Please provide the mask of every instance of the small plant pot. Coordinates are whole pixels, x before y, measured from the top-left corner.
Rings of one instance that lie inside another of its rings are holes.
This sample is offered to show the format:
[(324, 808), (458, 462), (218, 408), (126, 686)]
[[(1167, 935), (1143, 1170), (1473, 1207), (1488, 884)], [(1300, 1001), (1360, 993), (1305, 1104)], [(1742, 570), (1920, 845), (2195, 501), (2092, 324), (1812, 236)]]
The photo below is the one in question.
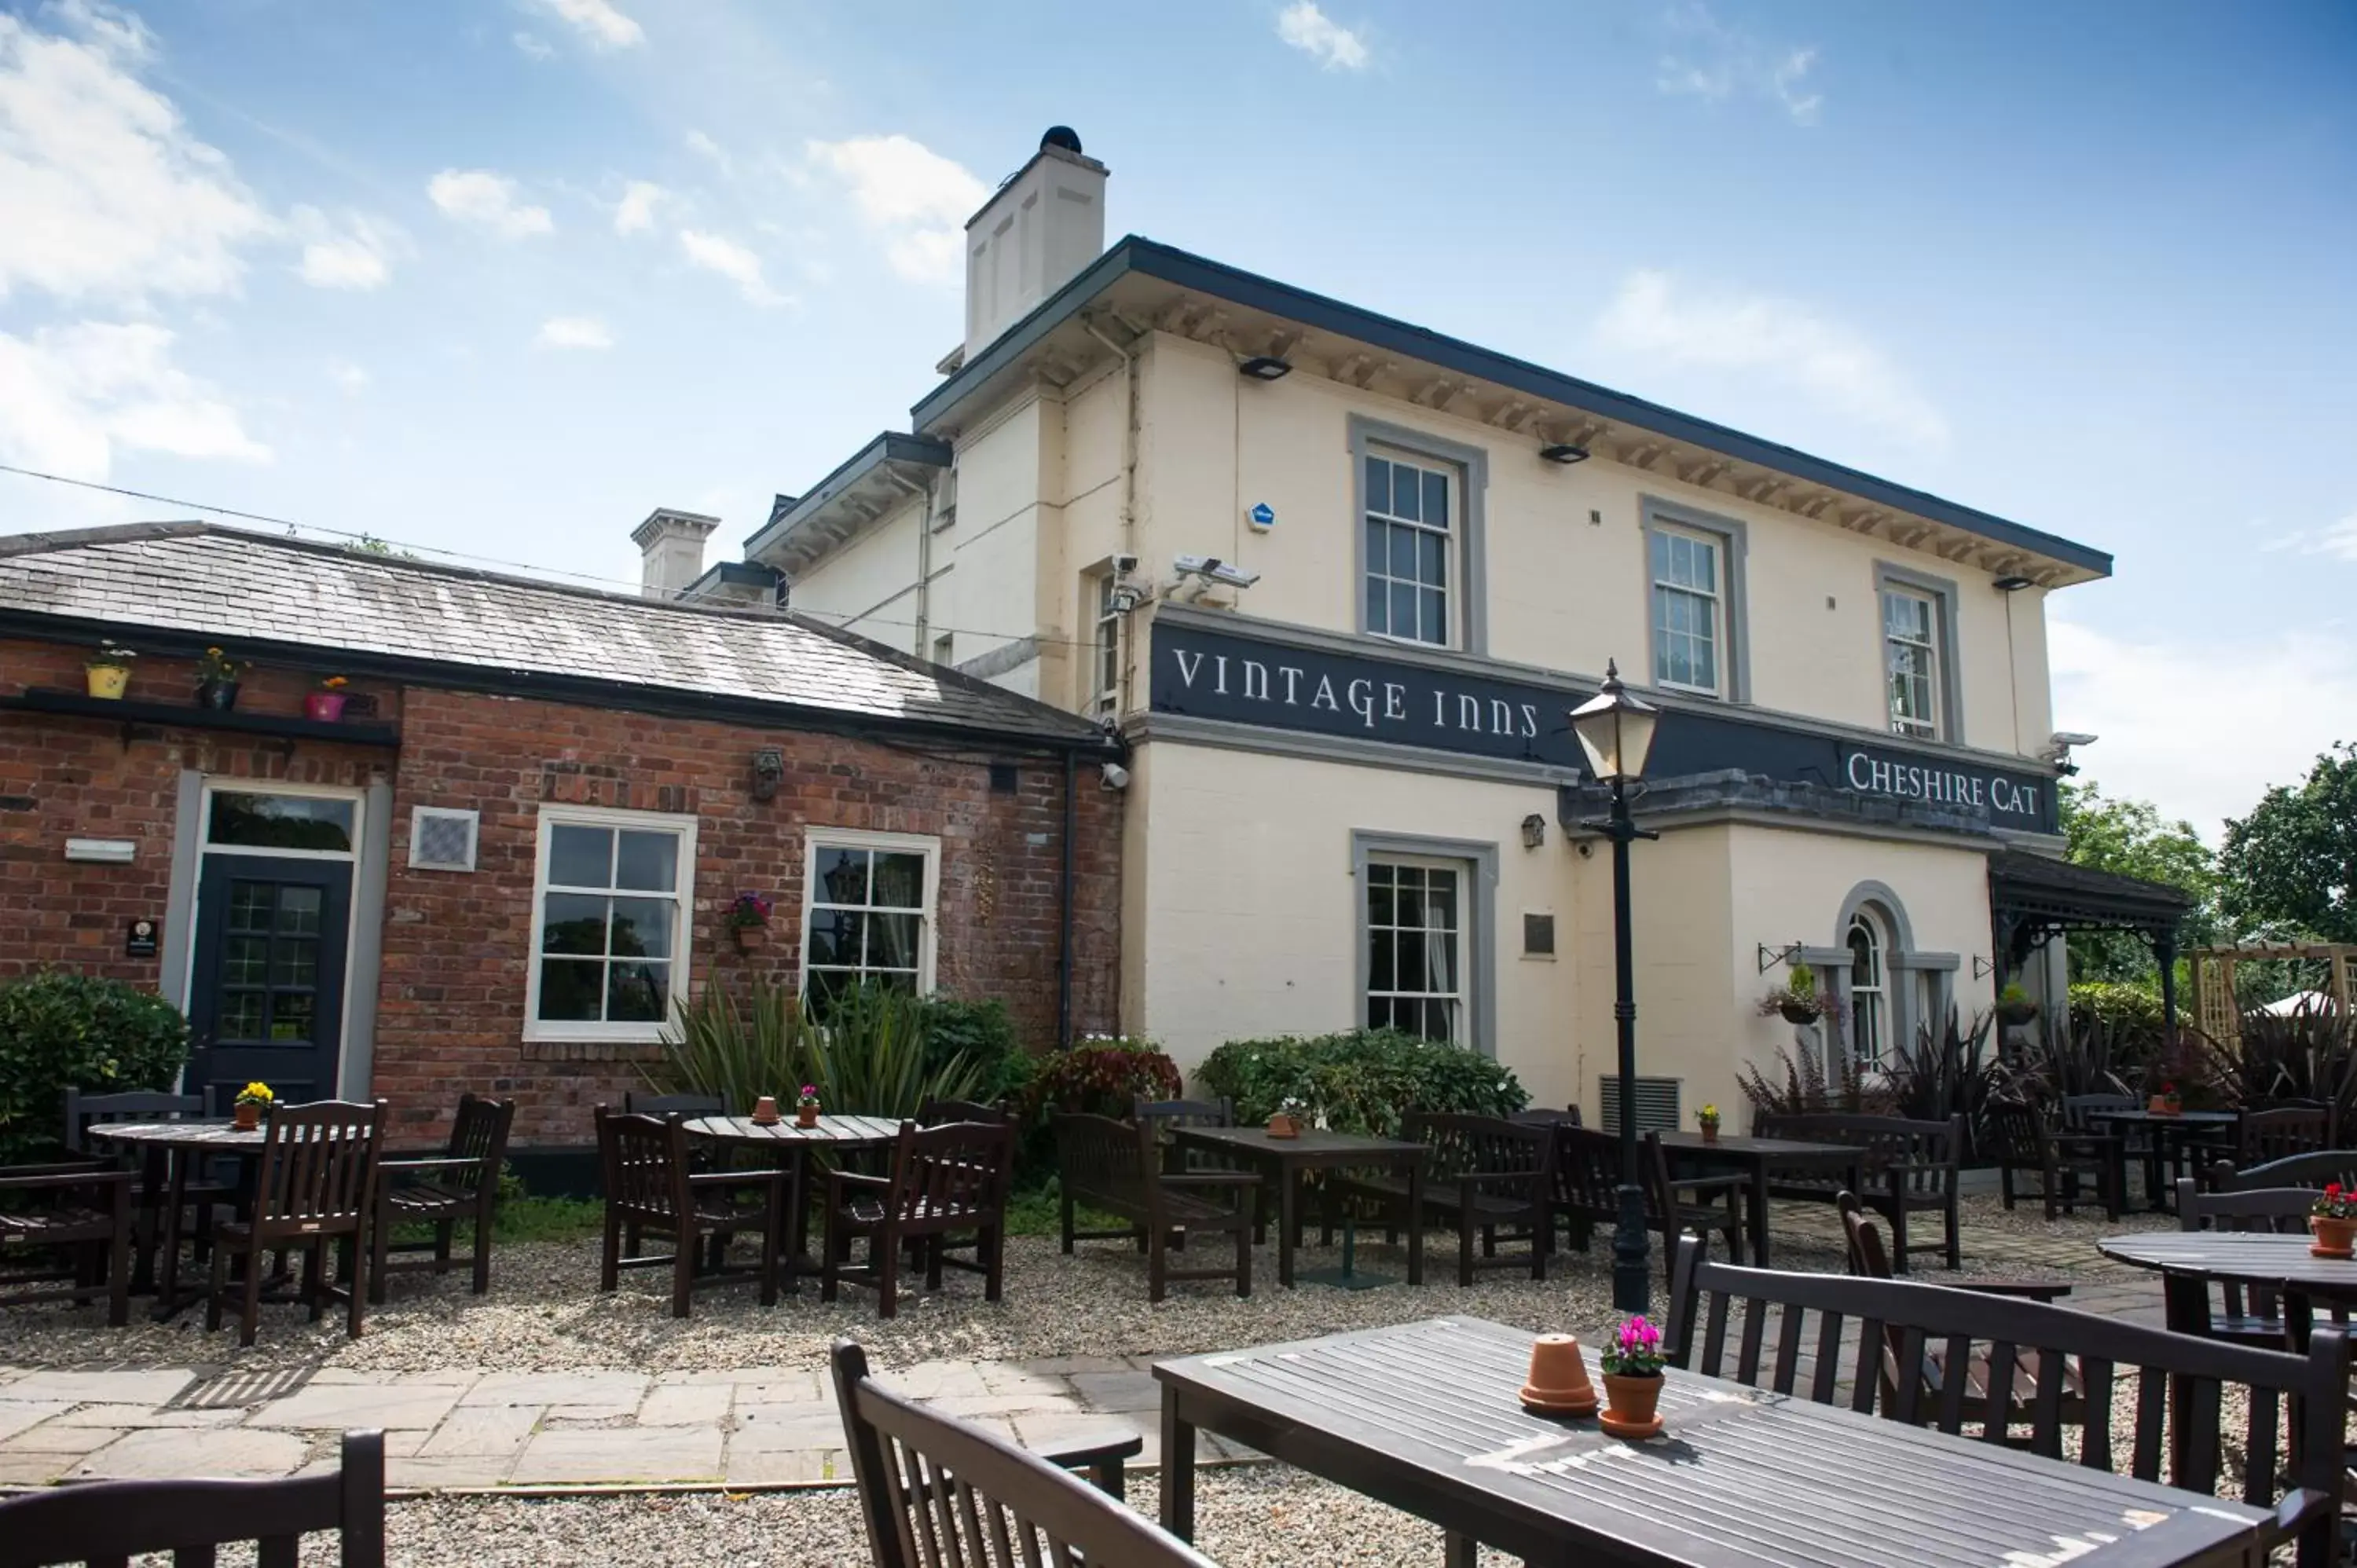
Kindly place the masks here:
[(1298, 1118), (1280, 1112), (1271, 1115), (1266, 1124), (1266, 1130), (1271, 1138), (1286, 1139), (1298, 1138), (1301, 1129)]
[(2357, 1219), (2337, 1219), (2318, 1215), (2310, 1217), (2309, 1223), (2312, 1234), (2311, 1255), (2330, 1259), (2350, 1259), (2357, 1251)]
[(759, 924), (743, 924), (730, 927), (732, 938), (738, 952), (748, 954), (758, 953), (765, 950), (768, 928)]
[(213, 711), (231, 711), (235, 709), (241, 683), (232, 680), (202, 682), (195, 689), (199, 707)]
[(237, 1131), (249, 1132), (259, 1130), (262, 1108), (258, 1103), (247, 1102), (234, 1105), (232, 1113), (233, 1126)]
[(1821, 1015), (1822, 1010), (1818, 1007), (1799, 1002), (1786, 1001), (1779, 1004), (1779, 1012), (1787, 1022), (1795, 1026), (1803, 1026), (1815, 1023)]
[(105, 700), (121, 700), (124, 696), (130, 674), (129, 669), (124, 666), (93, 665), (86, 667), (86, 682), (88, 694), (91, 697)]
[(1718, 1144), (1720, 1133), (1720, 1124), (1715, 1121), (1698, 1123), (1698, 1127), (1701, 1142), (1707, 1146)]
[(799, 1129), (814, 1129), (819, 1124), (820, 1108), (814, 1105), (798, 1105), (795, 1122)]
[(763, 1126), (775, 1125), (781, 1118), (775, 1097), (764, 1095), (758, 1098), (750, 1115), (753, 1123)]
[(2182, 1102), (2179, 1100), (2173, 1100), (2161, 1096), (2152, 1096), (2148, 1100), (2147, 1108), (2148, 1114), (2158, 1116), (2175, 1116), (2182, 1113)]
[(1523, 1406), (1539, 1413), (1586, 1416), (1595, 1413), (1599, 1402), (1577, 1337), (1569, 1335), (1541, 1335), (1534, 1342), (1528, 1378), (1519, 1395)]
[(1664, 1380), (1659, 1375), (1639, 1377), (1607, 1373), (1604, 1377), (1606, 1406), (1598, 1421), (1606, 1434), (1618, 1437), (1641, 1440), (1658, 1435), (1664, 1425), (1656, 1410)]
[(341, 692), (314, 692), (306, 694), (305, 710), (307, 718), (317, 723), (336, 723), (341, 721), (349, 695)]
[(2040, 1014), (2040, 1006), (2036, 1002), (1998, 1003), (1994, 1010), (1999, 1022), (2007, 1027), (2018, 1027), (2035, 1021)]

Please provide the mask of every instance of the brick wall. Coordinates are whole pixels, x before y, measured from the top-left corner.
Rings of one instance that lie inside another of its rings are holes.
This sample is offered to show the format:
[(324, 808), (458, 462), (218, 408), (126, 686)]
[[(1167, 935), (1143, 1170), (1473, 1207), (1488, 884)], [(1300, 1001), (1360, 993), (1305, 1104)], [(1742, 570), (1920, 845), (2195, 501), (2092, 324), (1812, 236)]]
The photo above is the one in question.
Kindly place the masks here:
[[(649, 1047), (523, 1042), (538, 810), (544, 800), (694, 814), (698, 821), (690, 983), (742, 983), (751, 972), (791, 984), (799, 958), (803, 829), (815, 824), (940, 837), (937, 984), (950, 993), (1005, 1000), (1035, 1046), (1053, 1040), (1063, 775), (1051, 758), (1017, 757), (1014, 791), (993, 793), (986, 752), (707, 723), (414, 686), (371, 693), (403, 728), (400, 751), (247, 739), (178, 729), (137, 731), (126, 747), (118, 724), (16, 713), (0, 716), (0, 972), (58, 961), (155, 985), (157, 961), (121, 958), (124, 922), (164, 914), (179, 770), (356, 785), (390, 772), (394, 799), (374, 1058), (376, 1092), (393, 1101), (406, 1137), (423, 1137), (463, 1089), (517, 1098), (519, 1144), (578, 1144), (589, 1139), (589, 1108), (637, 1084)], [(1120, 797), (1080, 769), (1073, 1026), (1083, 1033), (1117, 1027)], [(423, 803), (481, 814), (475, 873), (411, 871), (407, 850), (412, 808)], [(0, 691), (81, 683), (79, 650), (0, 643)], [(752, 958), (737, 953), (721, 920), (739, 887), (771, 893), (777, 906), (767, 950)], [(315, 674), (261, 671), (249, 675), (240, 708), (295, 714)], [(131, 866), (68, 865), (62, 855), (67, 836), (134, 837), (141, 846)], [(187, 702), (190, 666), (143, 659), (130, 695), (155, 701)], [(780, 751), (786, 772), (774, 800), (751, 800), (751, 757), (764, 746)]]

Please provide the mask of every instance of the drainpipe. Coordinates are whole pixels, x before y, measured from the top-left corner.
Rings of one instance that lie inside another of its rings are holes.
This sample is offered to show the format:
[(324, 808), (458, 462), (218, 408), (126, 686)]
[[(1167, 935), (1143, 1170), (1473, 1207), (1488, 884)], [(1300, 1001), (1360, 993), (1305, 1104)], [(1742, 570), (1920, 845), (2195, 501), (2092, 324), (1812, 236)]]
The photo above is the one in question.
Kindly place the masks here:
[(1127, 412), (1124, 435), (1124, 485), (1120, 513), (1124, 553), (1135, 553), (1135, 504), (1139, 429), (1139, 364), (1135, 354), (1104, 333), (1095, 321), (1083, 317), (1082, 324), (1086, 331), (1117, 356), (1124, 364), (1126, 387)]
[(1075, 838), (1077, 822), (1077, 766), (1075, 753), (1068, 747), (1063, 754), (1063, 819), (1060, 853), (1060, 901), (1058, 970), (1058, 1012), (1057, 1040), (1059, 1047), (1068, 1049), (1072, 1044), (1072, 1002), (1074, 962), (1074, 897), (1076, 878)]
[[(938, 475), (930, 475), (921, 488), (923, 504), (920, 525), (914, 619), (915, 625), (911, 652), (921, 658), (931, 658), (930, 624), (930, 596), (931, 542), (936, 513)], [(920, 492), (918, 487), (900, 475), (891, 473), (890, 478), (912, 496)]]

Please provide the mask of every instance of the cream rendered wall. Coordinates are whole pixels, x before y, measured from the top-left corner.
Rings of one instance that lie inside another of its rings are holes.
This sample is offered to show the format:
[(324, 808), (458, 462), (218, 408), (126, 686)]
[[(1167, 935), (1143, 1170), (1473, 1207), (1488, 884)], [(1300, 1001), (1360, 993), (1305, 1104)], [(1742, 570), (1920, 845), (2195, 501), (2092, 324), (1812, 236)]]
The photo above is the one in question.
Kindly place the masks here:
[(1153, 1036), (1188, 1070), (1225, 1039), (1346, 1030), (1362, 1020), (1357, 976), (1361, 891), (1353, 875), (1351, 834), (1358, 830), (1496, 843), (1495, 951), (1497, 1053), (1542, 1103), (1564, 1103), (1574, 1091), (1575, 963), (1521, 961), (1520, 913), (1550, 910), (1569, 926), (1560, 835), (1535, 852), (1521, 846), (1518, 825), (1524, 814), (1552, 811), (1549, 790), (1158, 742), (1140, 748), (1126, 810), (1130, 839), (1125, 882), (1125, 995), (1138, 1010), (1132, 1026)]
[[(1642, 499), (1652, 496), (1744, 522), (1751, 702), (1763, 707), (1876, 729), (1886, 727), (1876, 564), (1886, 562), (1956, 585), (1964, 742), (1988, 749), (2037, 751), (2047, 733), (2030, 711), (2047, 689), (2040, 595), (2017, 594), (2009, 636), (2005, 599), (1985, 573), (1600, 457), (1566, 467), (1539, 460), (1535, 439), (1301, 372), (1270, 384), (1245, 381), (1222, 349), (1158, 334), (1146, 358), (1139, 550), (1163, 574), (1175, 553), (1214, 553), (1264, 575), (1239, 603), (1243, 613), (1345, 631), (1357, 628), (1356, 539), (1349, 423), (1353, 413), (1486, 450), (1487, 651), (1495, 658), (1558, 670), (1599, 673), (1609, 657), (1642, 678), (1650, 673)], [(1279, 516), (1272, 533), (1255, 533), (1243, 523), (1243, 510), (1265, 500)]]
[[(1025, 392), (959, 440), (956, 450), (956, 522), (936, 538), (932, 618), (937, 628), (953, 633), (955, 660), (961, 664), (1035, 633), (1039, 624), (1042, 500), (1052, 499), (1054, 451), (1046, 443), (1058, 420), (1035, 392)], [(995, 679), (1027, 694), (1037, 694), (1038, 670), (1027, 663)]]
[(1083, 576), (1103, 571), (1113, 553), (1134, 551), (1123, 526), (1125, 434), (1130, 416), (1128, 372), (1114, 364), (1065, 392), (1056, 405), (1060, 425), (1060, 459), (1057, 468), (1060, 522), (1041, 552), (1039, 603), (1049, 609), (1040, 625), (1042, 664), (1040, 693), (1058, 705), (1075, 710), (1084, 707), (1092, 694), (1090, 649), (1096, 605)]
[[(1681, 1103), (1687, 1121), (1703, 1103), (1715, 1102), (1727, 1112), (1733, 1079), (1732, 1044), (1742, 1029), (1725, 958), (1734, 939), (1728, 907), (1729, 828), (1716, 826), (1683, 830), (1631, 845), (1631, 926), (1638, 1074), (1683, 1079)], [(1579, 1078), (1566, 1096), (1545, 1103), (1579, 1102), (1592, 1125), (1602, 1125), (1598, 1079), (1617, 1071), (1611, 846), (1598, 839), (1585, 860), (1568, 848), (1568, 880), (1578, 908)]]
[(927, 508), (920, 495), (874, 524), (809, 573), (793, 580), (791, 607), (902, 650), (916, 650), (918, 543)]
[(2020, 750), (2033, 754), (2045, 750), (2053, 732), (2047, 630), (2043, 610), (2046, 590), (2031, 588), (2014, 594), (2010, 627), (2014, 648), (2013, 681), (2016, 706), (2016, 727), (2020, 736)]

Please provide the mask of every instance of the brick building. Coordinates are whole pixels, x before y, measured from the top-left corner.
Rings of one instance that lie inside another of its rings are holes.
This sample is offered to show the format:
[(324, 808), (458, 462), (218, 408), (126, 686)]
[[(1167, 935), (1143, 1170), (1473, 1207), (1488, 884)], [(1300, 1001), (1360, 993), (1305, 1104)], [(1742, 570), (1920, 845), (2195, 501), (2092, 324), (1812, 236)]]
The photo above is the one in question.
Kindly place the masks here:
[[(714, 983), (829, 987), (867, 978), (1006, 1003), (1035, 1046), (1117, 1025), (1120, 794), (1102, 780), (1115, 745), (1085, 720), (782, 611), (662, 604), (188, 522), (0, 539), (0, 975), (56, 964), (151, 985), (188, 1011), (197, 1042), (191, 1084), (265, 1079), (295, 1097), (383, 1095), (415, 1135), (468, 1089), (518, 1099), (517, 1142), (549, 1149), (587, 1141), (589, 1107), (636, 1084), (672, 1002)], [(196, 660), (210, 647), (247, 664), (233, 710), (198, 706)], [(106, 639), (141, 654), (122, 701), (85, 693), (84, 661)], [(774, 901), (768, 932), (740, 945), (726, 918), (744, 889)], [(348, 678), (337, 722), (305, 717), (306, 698), (329, 675)]]

